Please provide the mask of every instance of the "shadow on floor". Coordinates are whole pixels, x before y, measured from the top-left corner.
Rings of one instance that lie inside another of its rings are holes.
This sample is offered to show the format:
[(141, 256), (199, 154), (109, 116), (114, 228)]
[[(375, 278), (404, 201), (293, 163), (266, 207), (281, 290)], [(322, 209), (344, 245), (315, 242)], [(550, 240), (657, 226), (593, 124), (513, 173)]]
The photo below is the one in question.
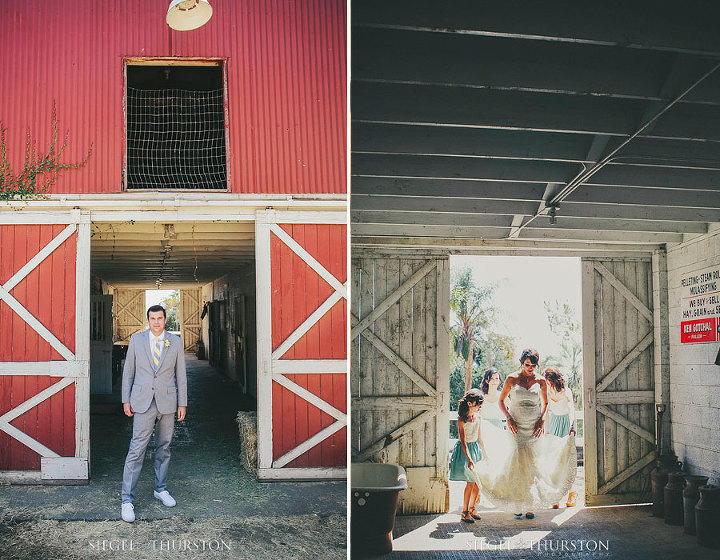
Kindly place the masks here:
[(687, 559), (709, 560), (718, 558), (718, 551), (699, 546), (694, 536), (684, 534), (682, 527), (669, 526), (661, 519), (652, 517), (650, 506), (579, 507), (537, 511), (535, 520), (516, 520), (512, 514), (494, 510), (480, 510), (482, 519), (472, 524), (461, 523), (456, 513), (435, 515), (397, 517), (394, 534), (394, 550), (380, 559), (457, 560), (482, 558), (503, 559), (532, 559), (536, 558), (571, 559), (601, 559), (628, 558), (644, 560)]

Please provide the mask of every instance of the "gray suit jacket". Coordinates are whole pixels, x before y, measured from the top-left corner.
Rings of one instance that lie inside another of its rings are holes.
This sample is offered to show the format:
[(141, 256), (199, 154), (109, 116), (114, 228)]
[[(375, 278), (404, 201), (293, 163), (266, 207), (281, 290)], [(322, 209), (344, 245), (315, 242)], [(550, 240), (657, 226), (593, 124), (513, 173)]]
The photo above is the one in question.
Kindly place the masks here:
[(187, 383), (183, 344), (180, 338), (166, 331), (165, 339), (170, 341), (169, 348), (162, 343), (159, 367), (157, 373), (153, 369), (148, 330), (131, 336), (123, 372), (122, 387), (122, 403), (130, 403), (135, 412), (143, 413), (147, 411), (154, 396), (159, 413), (165, 414), (175, 413), (178, 406), (187, 406)]

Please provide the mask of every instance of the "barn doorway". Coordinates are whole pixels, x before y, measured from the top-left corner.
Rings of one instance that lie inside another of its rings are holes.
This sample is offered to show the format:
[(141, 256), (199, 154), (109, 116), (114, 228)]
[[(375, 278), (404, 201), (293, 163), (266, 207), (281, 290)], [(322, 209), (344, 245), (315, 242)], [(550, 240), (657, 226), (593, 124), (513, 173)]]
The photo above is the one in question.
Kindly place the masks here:
[(133, 423), (121, 413), (122, 368), (130, 337), (147, 329), (146, 310), (150, 305), (159, 304), (166, 308), (168, 321), (165, 329), (182, 338), (188, 379), (188, 415), (185, 421), (176, 423), (173, 447), (176, 453), (173, 466), (178, 486), (185, 480), (193, 480), (209, 469), (230, 480), (253, 476), (243, 470), (236, 458), (241, 454), (236, 419), (239, 412), (252, 413), (257, 409), (257, 392), (254, 359), (256, 348), (254, 313), (234, 304), (238, 298), (254, 310), (255, 290), (254, 223), (241, 221), (213, 221), (137, 222), (92, 223), (91, 262), (92, 294), (91, 325), (95, 324), (94, 316), (100, 312), (106, 326), (102, 334), (110, 342), (111, 366), (101, 360), (106, 352), (91, 350), (91, 434), (91, 460), (90, 479), (119, 479)]
[[(539, 351), (540, 359), (537, 371), (540, 376), (549, 367), (557, 368), (562, 374), (573, 395), (572, 423), (577, 431), (578, 470), (574, 488), (581, 504), (585, 494), (583, 456), (583, 361), (581, 260), (577, 257), (473, 256), (450, 256), (450, 341), (451, 351), (449, 371), (450, 381), (450, 450), (457, 443), (457, 403), (464, 393), (467, 371), (471, 370), (471, 387), (481, 388), (485, 372), (491, 368), (498, 370), (501, 382), (497, 390), (502, 392), (502, 384), (508, 375), (519, 370), (519, 357), (524, 348), (534, 348)], [(449, 485), (451, 512), (461, 507), (465, 483), (450, 480)], [(491, 513), (496, 509), (486, 497), (481, 496), (479, 508)], [(491, 450), (494, 442), (488, 439), (484, 444)], [(472, 346), (466, 335), (472, 336)]]
[[(353, 312), (351, 388), (354, 408), (352, 438), (354, 461), (374, 460), (405, 465), (409, 488), (401, 495), (400, 514), (446, 513), (451, 505), (446, 460), (450, 449), (448, 431), (451, 398), (450, 387), (451, 368), (447, 357), (450, 353), (452, 319), (450, 310), (451, 268), (448, 255), (366, 250), (357, 250), (353, 256)], [(649, 476), (656, 447), (654, 403), (656, 399), (655, 326), (654, 320), (660, 300), (653, 295), (653, 279), (663, 272), (659, 256), (604, 257), (588, 252), (580, 260), (575, 276), (581, 295), (582, 351), (585, 357), (582, 367), (583, 450), (586, 505), (642, 503), (649, 499)], [(531, 272), (541, 258), (526, 254)]]

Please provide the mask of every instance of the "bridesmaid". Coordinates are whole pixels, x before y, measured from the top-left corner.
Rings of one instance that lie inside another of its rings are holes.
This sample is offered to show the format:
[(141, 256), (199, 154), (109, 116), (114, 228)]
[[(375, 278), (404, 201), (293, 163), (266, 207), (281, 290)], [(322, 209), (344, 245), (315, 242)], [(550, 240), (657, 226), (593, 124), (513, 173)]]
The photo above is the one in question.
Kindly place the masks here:
[[(573, 395), (562, 373), (556, 367), (548, 367), (543, 373), (548, 382), (548, 414), (547, 433), (561, 437), (572, 436), (576, 435), (575, 422), (575, 408)], [(576, 505), (577, 495), (576, 491), (570, 491), (566, 506), (571, 507)], [(560, 505), (554, 503), (553, 508), (557, 509)]]
[(480, 387), (484, 397), (484, 405), (481, 409), (480, 414), (481, 419), (490, 423), (500, 429), (505, 429), (503, 420), (504, 416), (499, 406), (500, 395), (499, 386), (501, 382), (500, 376), (496, 368), (490, 367), (485, 373)]
[(481, 461), (485, 454), (484, 446), (480, 433), (480, 419), (476, 415), (483, 403), (484, 397), (479, 389), (471, 389), (458, 402), (458, 427), (459, 439), (454, 448), (451, 456), (449, 472), (450, 480), (466, 482), (461, 520), (467, 523), (472, 523), (480, 517), (475, 510), (475, 504), (478, 498), (479, 490), (473, 471), (476, 462)]

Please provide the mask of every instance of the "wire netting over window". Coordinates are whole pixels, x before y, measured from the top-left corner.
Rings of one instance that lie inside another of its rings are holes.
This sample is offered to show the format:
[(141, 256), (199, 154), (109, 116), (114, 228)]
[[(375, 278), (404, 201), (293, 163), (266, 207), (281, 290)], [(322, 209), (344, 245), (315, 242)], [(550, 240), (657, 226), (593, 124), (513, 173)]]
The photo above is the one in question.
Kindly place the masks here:
[(227, 189), (223, 96), (223, 90), (193, 91), (174, 89), (143, 90), (127, 87), (127, 185), (129, 189)]

